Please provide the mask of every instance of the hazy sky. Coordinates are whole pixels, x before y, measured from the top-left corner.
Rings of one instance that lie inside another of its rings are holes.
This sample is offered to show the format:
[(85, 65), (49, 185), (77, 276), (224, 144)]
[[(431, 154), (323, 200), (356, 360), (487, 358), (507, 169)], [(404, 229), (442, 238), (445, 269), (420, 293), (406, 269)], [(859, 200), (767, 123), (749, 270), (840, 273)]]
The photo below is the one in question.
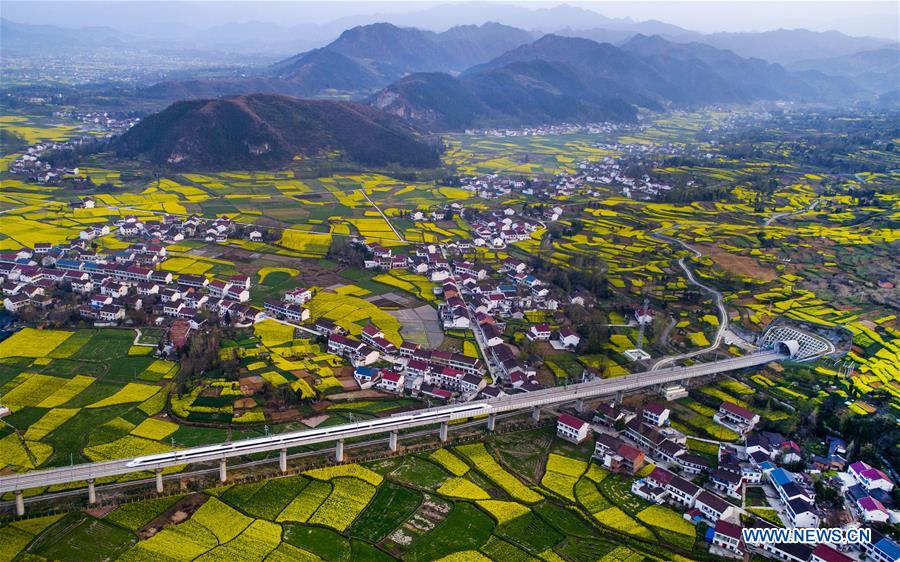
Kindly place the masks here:
[[(130, 27), (144, 23), (178, 23), (204, 28), (226, 23), (258, 21), (290, 25), (305, 23), (324, 23), (337, 19), (363, 15), (417, 12), (448, 2), (393, 1), (389, 2), (343, 1), (297, 2), (288, 0), (255, 2), (210, 0), (185, 2), (173, 0), (163, 1), (122, 0), (107, 2), (87, 2), (79, 0), (29, 1), (2, 0), (2, 17), (26, 23), (44, 23), (72, 27), (99, 25)], [(757, 31), (781, 28), (806, 28), (819, 31), (834, 29), (850, 34), (896, 37), (900, 28), (900, 2), (804, 1), (749, 1), (743, 2), (658, 0), (651, 2), (629, 1), (599, 2), (568, 2), (569, 5), (587, 8), (609, 17), (630, 17), (637, 20), (655, 19), (700, 32), (731, 31)], [(555, 6), (560, 2), (539, 2), (517, 1), (504, 4), (532, 9)], [(477, 14), (479, 3), (467, 3), (459, 10)]]

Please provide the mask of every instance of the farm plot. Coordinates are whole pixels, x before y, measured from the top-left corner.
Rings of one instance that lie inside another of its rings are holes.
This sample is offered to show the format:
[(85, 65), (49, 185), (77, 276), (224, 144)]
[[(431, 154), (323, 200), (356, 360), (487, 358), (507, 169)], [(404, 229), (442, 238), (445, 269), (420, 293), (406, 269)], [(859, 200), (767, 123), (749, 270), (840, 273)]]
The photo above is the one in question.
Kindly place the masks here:
[(587, 468), (587, 463), (583, 461), (552, 453), (548, 457), (546, 471), (541, 483), (545, 487), (571, 501), (575, 501), (574, 486)]
[(502, 488), (515, 499), (527, 503), (534, 503), (542, 499), (541, 495), (527, 487), (514, 476), (503, 468), (490, 454), (483, 444), (462, 445), (455, 448), (458, 452), (470, 460), (476, 469)]

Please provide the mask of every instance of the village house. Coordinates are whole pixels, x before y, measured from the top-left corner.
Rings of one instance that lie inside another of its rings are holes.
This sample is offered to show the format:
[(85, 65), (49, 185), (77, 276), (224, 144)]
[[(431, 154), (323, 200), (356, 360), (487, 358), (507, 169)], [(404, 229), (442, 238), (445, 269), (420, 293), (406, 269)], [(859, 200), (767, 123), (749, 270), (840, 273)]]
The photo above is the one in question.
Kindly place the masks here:
[(656, 402), (652, 402), (645, 405), (643, 411), (642, 416), (644, 422), (659, 427), (667, 425), (670, 413), (669, 409)]
[(533, 325), (525, 335), (532, 341), (545, 341), (550, 340), (551, 330), (548, 324), (544, 323), (541, 324)]
[(393, 371), (383, 371), (381, 375), (381, 379), (376, 383), (376, 387), (386, 391), (395, 393), (403, 391), (404, 381), (404, 375)]
[(551, 337), (551, 343), (556, 343), (558, 347), (573, 350), (580, 344), (580, 336), (569, 327), (563, 327)]
[(709, 491), (703, 490), (695, 498), (693, 507), (699, 510), (701, 514), (708, 522), (712, 524), (721, 519), (731, 520), (737, 518), (737, 508)]
[(863, 461), (858, 461), (851, 464), (848, 469), (848, 473), (860, 484), (870, 492), (877, 489), (889, 492), (893, 490), (894, 484), (883, 471), (872, 467)]
[(701, 493), (701, 488), (689, 481), (675, 475), (666, 486), (666, 489), (670, 495), (671, 499), (675, 502), (682, 505), (687, 508), (693, 508), (696, 497)]
[(711, 542), (714, 545), (737, 554), (743, 554), (744, 548), (742, 537), (742, 530), (740, 526), (720, 518), (715, 524), (713, 535)]
[(742, 435), (745, 435), (751, 431), (760, 420), (760, 416), (744, 408), (730, 402), (726, 401), (721, 404), (719, 409), (713, 417), (713, 420), (723, 426), (737, 432)]
[(590, 432), (590, 425), (588, 422), (567, 414), (563, 414), (558, 418), (557, 427), (557, 436), (573, 443), (580, 443), (587, 439)]

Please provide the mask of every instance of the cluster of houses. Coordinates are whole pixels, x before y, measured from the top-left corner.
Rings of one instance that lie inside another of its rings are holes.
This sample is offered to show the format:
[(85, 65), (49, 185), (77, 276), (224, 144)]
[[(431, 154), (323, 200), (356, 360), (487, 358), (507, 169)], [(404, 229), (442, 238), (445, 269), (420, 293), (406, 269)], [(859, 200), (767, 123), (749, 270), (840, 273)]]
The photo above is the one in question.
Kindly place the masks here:
[[(144, 220), (131, 215), (116, 221), (113, 226), (117, 227), (116, 235), (123, 239), (141, 239), (156, 243), (162, 243), (171, 244), (191, 239), (209, 242), (226, 242), (230, 236), (234, 236), (238, 229), (236, 224), (227, 217), (205, 218), (195, 215), (185, 216), (167, 215), (162, 216), (161, 220)], [(245, 234), (253, 241), (262, 241), (262, 231), (250, 228)]]
[[(488, 174), (480, 176), (465, 176), (460, 179), (462, 189), (473, 192), (479, 197), (485, 199), (495, 199), (509, 196), (513, 194), (527, 196), (545, 200), (572, 195), (584, 185), (584, 177), (563, 172), (555, 176), (547, 177), (514, 177), (498, 174)], [(546, 221), (555, 221), (562, 215), (563, 209), (557, 205), (545, 210), (541, 218)], [(508, 208), (501, 211), (497, 211), (490, 213), (495, 215), (502, 214), (511, 219), (515, 214), (513, 209)], [(483, 238), (483, 244), (490, 246), (497, 237), (490, 237), (483, 233), (477, 233)], [(516, 221), (526, 224), (531, 223), (533, 219), (520, 219)], [(497, 228), (493, 227), (489, 229), (497, 234)], [(499, 243), (496, 247), (502, 247)]]
[[(631, 492), (649, 502), (672, 505), (683, 512), (686, 519), (696, 524), (702, 522), (709, 528), (706, 537), (714, 554), (737, 558), (754, 553), (765, 557), (792, 562), (850, 561), (846, 546), (787, 544), (747, 545), (742, 541), (742, 521), (747, 521), (749, 514), (740, 506), (748, 485), (772, 490), (770, 502), (786, 526), (794, 528), (817, 528), (824, 518), (815, 502), (814, 483), (810, 473), (817, 473), (819, 469), (841, 470), (830, 484), (839, 487), (856, 517), (855, 526), (900, 521), (900, 513), (888, 508), (894, 484), (885, 472), (860, 461), (850, 464), (844, 473), (846, 449), (841, 439), (829, 438), (829, 456), (818, 457), (811, 472), (793, 473), (777, 463), (790, 464), (800, 459), (800, 446), (774, 433), (753, 431), (759, 416), (728, 402), (723, 402), (716, 414), (717, 421), (740, 432), (745, 438), (745, 447), (720, 444), (716, 467), (708, 458), (690, 453), (685, 445), (686, 436), (668, 426), (669, 408), (651, 401), (634, 412), (615, 404), (601, 404), (590, 422), (573, 415), (563, 414), (557, 420), (557, 437), (579, 444), (594, 435), (594, 459), (612, 472), (636, 475), (650, 462), (654, 469), (633, 481)], [(873, 542), (859, 547), (867, 559), (896, 562), (900, 556), (900, 546), (890, 538), (873, 533)], [(761, 519), (751, 517), (753, 526), (772, 526)], [(701, 485), (693, 480), (702, 474)]]
[(8, 172), (11, 174), (25, 176), (28, 181), (50, 185), (58, 185), (65, 181), (70, 182), (75, 187), (88, 185), (88, 178), (79, 174), (79, 168), (70, 168), (54, 166), (39, 157), (46, 150), (56, 150), (70, 145), (72, 143), (58, 143), (48, 142), (29, 146), (22, 155), (9, 165)]
[[(418, 247), (413, 255), (400, 258), (376, 243), (357, 240), (370, 254), (365, 267), (378, 268), (408, 267), (414, 273), (430, 275), (431, 280), (441, 284), (434, 290), (443, 296), (443, 302), (437, 307), (444, 330), (473, 330), (485, 356), (496, 382), (520, 391), (529, 391), (541, 388), (536, 379), (536, 371), (518, 358), (515, 351), (504, 340), (504, 317), (523, 317), (526, 310), (552, 310), (558, 307), (545, 283), (530, 273), (526, 264), (514, 258), (507, 258), (499, 268), (500, 282), (484, 268), (465, 261), (450, 261), (435, 245)], [(466, 400), (478, 393), (494, 395), (501, 391), (495, 386), (484, 388), (482, 380), (486, 370), (481, 361), (460, 354), (450, 354), (455, 360), (441, 360), (441, 352), (418, 350), (406, 341), (398, 348), (385, 340), (375, 327), (369, 326), (363, 332), (360, 339), (353, 339), (342, 333), (329, 333), (329, 351), (348, 357), (354, 366), (366, 367), (380, 360), (391, 362), (397, 371), (406, 374), (407, 388), (426, 394), (435, 392), (437, 397), (448, 398), (458, 393)], [(537, 324), (527, 334), (534, 341), (548, 341), (558, 349), (576, 349), (581, 338), (571, 329), (565, 327), (555, 331), (545, 324)]]
[[(457, 395), (469, 400), (477, 395), (496, 397), (502, 395), (502, 391), (494, 386), (486, 386), (484, 364), (480, 359), (457, 353), (425, 349), (411, 342), (404, 342), (398, 347), (384, 339), (384, 334), (374, 326), (368, 325), (363, 329), (359, 340), (351, 338), (343, 329), (326, 319), (320, 319), (315, 324), (316, 330), (328, 336), (328, 351), (345, 357), (355, 366), (354, 377), (362, 388), (376, 388), (390, 392), (400, 393), (408, 390), (412, 395), (441, 400), (448, 400)], [(379, 369), (371, 366), (379, 362), (390, 364), (389, 368)]]
[(100, 111), (89, 111), (83, 112), (62, 110), (53, 112), (53, 117), (78, 121), (82, 123), (86, 128), (114, 133), (127, 130), (141, 120), (135, 117), (127, 117)]
[[(428, 276), (431, 281), (441, 285), (435, 291), (443, 296), (444, 302), (437, 308), (445, 330), (473, 330), (473, 319), (479, 324), (489, 342), (501, 342), (502, 327), (492, 317), (523, 317), (525, 311), (534, 310), (552, 311), (559, 309), (559, 302), (553, 297), (547, 284), (530, 272), (527, 264), (513, 257), (505, 258), (498, 271), (489, 271), (485, 267), (463, 260), (448, 260), (438, 247), (431, 245), (418, 247), (412, 255), (406, 256), (395, 255), (392, 249), (383, 247), (376, 242), (355, 239), (356, 243), (365, 249), (369, 255), (364, 264), (367, 269), (407, 269), (413, 273)], [(575, 349), (581, 340), (573, 330), (566, 328), (553, 333), (546, 324), (539, 324), (527, 333), (531, 340), (550, 340), (554, 347), (560, 349)], [(461, 252), (471, 249), (471, 244), (454, 244), (454, 249)]]
[[(627, 173), (626, 168), (619, 159), (607, 157), (599, 161), (581, 162), (578, 166), (580, 174), (587, 186), (595, 184), (606, 185), (615, 185), (621, 187), (623, 194), (629, 197), (640, 196), (644, 198), (649, 198), (661, 192), (672, 189), (670, 185), (654, 181), (647, 175), (633, 177)], [(598, 147), (610, 150), (618, 150), (620, 145), (602, 145)]]
[(852, 506), (861, 521), (872, 523), (900, 522), (891, 493), (894, 488), (894, 484), (887, 474), (881, 470), (873, 467), (862, 461), (857, 461), (849, 465), (847, 472), (839, 473), (837, 484), (847, 501)]
[[(0, 285), (2, 289), (4, 306), (9, 312), (19, 313), (28, 308), (49, 309), (62, 293), (68, 291), (75, 294), (79, 303), (76, 310), (81, 317), (101, 323), (116, 323), (124, 319), (129, 311), (142, 311), (149, 316), (157, 315), (156, 323), (161, 325), (165, 318), (187, 320), (197, 329), (208, 320), (208, 313), (216, 315), (220, 321), (251, 322), (264, 318), (264, 312), (249, 305), (251, 280), (247, 275), (235, 275), (226, 280), (210, 279), (202, 275), (182, 274), (175, 279), (171, 272), (154, 269), (166, 256), (166, 248), (160, 244), (137, 242), (125, 249), (107, 253), (98, 252), (88, 245), (94, 234), (83, 230), (78, 238), (67, 244), (37, 243), (34, 248), (0, 254)], [(93, 227), (101, 232), (108, 227)]]
[(608, 122), (596, 122), (594, 123), (560, 123), (531, 126), (513, 129), (505, 128), (466, 129), (466, 135), (497, 137), (554, 136), (568, 134), (587, 133), (591, 134), (612, 133), (626, 129), (630, 131), (638, 131), (643, 129), (646, 125), (639, 125)]

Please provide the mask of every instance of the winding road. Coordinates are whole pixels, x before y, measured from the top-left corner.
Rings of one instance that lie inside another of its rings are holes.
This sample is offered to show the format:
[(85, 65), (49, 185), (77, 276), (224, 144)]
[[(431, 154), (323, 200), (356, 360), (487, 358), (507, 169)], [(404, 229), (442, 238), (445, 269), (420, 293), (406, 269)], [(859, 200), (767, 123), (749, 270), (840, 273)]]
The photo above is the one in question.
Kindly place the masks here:
[(807, 206), (799, 210), (795, 211), (791, 211), (779, 213), (775, 214), (770, 217), (764, 222), (764, 226), (769, 226), (775, 221), (785, 217), (797, 215), (813, 210), (818, 204), (820, 200), (816, 199)]
[[(715, 289), (696, 280), (692, 270), (686, 265), (685, 258), (678, 258), (678, 264), (684, 272), (688, 282), (713, 296), (719, 319), (719, 326), (712, 344), (706, 348), (682, 354), (661, 358), (651, 367), (651, 371), (656, 371), (673, 362), (691, 358), (715, 350), (720, 346), (729, 323), (727, 311), (722, 293)], [(666, 235), (661, 232), (651, 232), (651, 236), (671, 244), (677, 244), (691, 252), (698, 258), (704, 256), (701, 252), (682, 241)]]

